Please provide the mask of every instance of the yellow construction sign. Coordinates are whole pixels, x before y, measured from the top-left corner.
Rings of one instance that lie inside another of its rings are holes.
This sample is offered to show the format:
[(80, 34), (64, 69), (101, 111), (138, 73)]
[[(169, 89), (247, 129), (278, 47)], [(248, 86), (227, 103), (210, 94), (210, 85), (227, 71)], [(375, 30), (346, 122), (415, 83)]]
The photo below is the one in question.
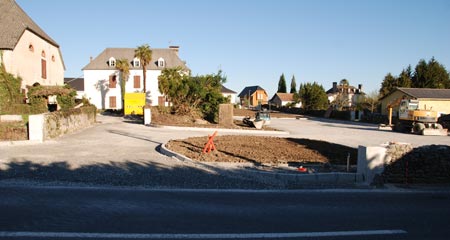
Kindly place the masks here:
[(127, 115), (132, 115), (130, 114), (139, 115), (143, 115), (143, 109), (145, 105), (146, 101), (145, 100), (145, 93), (126, 93), (124, 99), (125, 105), (124, 114)]

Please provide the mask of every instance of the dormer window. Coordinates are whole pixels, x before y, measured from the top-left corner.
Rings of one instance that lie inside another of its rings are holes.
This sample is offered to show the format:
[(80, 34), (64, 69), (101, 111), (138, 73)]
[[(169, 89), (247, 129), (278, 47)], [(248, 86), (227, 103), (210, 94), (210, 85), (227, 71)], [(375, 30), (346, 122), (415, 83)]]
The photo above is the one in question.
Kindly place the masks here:
[(140, 60), (138, 58), (134, 58), (133, 62), (133, 66), (136, 67), (140, 67)]
[(116, 59), (113, 57), (111, 57), (108, 62), (109, 62), (109, 66), (111, 67), (115, 67), (116, 65)]
[(163, 58), (159, 58), (158, 61), (158, 67), (165, 67), (165, 60)]

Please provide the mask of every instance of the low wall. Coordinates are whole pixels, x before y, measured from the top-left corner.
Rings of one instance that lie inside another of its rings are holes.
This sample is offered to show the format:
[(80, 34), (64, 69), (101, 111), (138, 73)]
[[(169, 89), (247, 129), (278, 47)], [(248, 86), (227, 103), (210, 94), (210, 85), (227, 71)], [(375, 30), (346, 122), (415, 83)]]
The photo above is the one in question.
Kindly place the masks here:
[(397, 150), (396, 160), (391, 162), (385, 166), (385, 170), (383, 173), (382, 178), (384, 182), (408, 184), (450, 184), (450, 145), (424, 145), (426, 146), (417, 147), (409, 151), (406, 148), (405, 151)]
[(23, 121), (23, 119), (21, 115), (0, 115), (0, 122), (19, 122)]
[[(362, 182), (362, 176), (357, 173), (334, 172), (328, 173), (298, 174), (287, 173), (267, 172), (257, 170), (243, 169), (242, 172), (245, 172), (246, 177), (251, 177), (252, 179), (261, 183), (266, 183), (269, 185), (277, 185), (286, 188), (304, 188), (314, 186), (347, 186)], [(233, 171), (229, 171), (225, 169), (220, 170), (218, 167), (212, 167), (208, 164), (192, 160), (187, 157), (172, 151), (166, 148), (164, 143), (160, 147), (160, 152), (165, 155), (170, 157), (174, 157), (181, 161), (185, 161), (203, 168), (210, 169), (214, 171), (219, 171), (223, 174), (233, 174)]]
[(386, 165), (396, 161), (401, 158), (406, 154), (412, 151), (413, 149), (412, 145), (407, 143), (390, 143), (385, 145), (375, 146), (358, 146), (358, 152), (357, 173), (362, 175), (363, 179), (366, 184), (377, 185), (383, 184), (384, 180), (382, 179), (382, 175), (384, 171)]
[(29, 140), (42, 141), (54, 138), (83, 129), (90, 126), (94, 124), (96, 120), (96, 108), (90, 106), (77, 109), (72, 109), (69, 111), (61, 111), (55, 112), (29, 116)]

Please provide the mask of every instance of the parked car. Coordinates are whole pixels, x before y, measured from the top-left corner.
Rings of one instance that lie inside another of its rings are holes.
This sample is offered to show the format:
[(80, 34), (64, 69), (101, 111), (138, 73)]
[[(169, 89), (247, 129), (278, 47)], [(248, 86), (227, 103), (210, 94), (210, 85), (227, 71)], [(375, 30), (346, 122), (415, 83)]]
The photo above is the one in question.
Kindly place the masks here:
[(445, 114), (447, 115), (441, 115), (438, 119), (438, 123), (442, 125), (444, 127), (442, 128), (450, 129), (450, 114)]

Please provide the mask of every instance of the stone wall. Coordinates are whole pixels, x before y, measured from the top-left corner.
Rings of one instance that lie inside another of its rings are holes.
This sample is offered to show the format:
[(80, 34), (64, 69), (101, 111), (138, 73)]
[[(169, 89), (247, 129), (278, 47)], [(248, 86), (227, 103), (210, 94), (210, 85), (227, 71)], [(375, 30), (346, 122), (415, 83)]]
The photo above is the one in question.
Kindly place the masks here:
[(49, 113), (37, 115), (29, 115), (29, 136), (30, 140), (42, 141), (54, 138), (83, 129), (90, 126), (94, 124), (96, 120), (96, 108), (92, 106), (76, 109), (72, 109), (69, 111), (60, 111)]
[(85, 107), (87, 108), (73, 109), (68, 112), (63, 112), (59, 111), (45, 114), (45, 118), (44, 125), (45, 123), (44, 133), (44, 140), (53, 138), (61, 136), (65, 134), (71, 133), (76, 131), (90, 126), (95, 123), (96, 117), (96, 113), (95, 108), (91, 107)]
[(444, 145), (429, 145), (425, 146), (419, 147), (413, 149), (411, 146), (393, 146), (388, 149), (390, 157), (391, 158), (385, 167), (382, 177), (383, 181), (389, 183), (406, 183), (410, 184), (419, 183), (450, 183), (450, 146)]

